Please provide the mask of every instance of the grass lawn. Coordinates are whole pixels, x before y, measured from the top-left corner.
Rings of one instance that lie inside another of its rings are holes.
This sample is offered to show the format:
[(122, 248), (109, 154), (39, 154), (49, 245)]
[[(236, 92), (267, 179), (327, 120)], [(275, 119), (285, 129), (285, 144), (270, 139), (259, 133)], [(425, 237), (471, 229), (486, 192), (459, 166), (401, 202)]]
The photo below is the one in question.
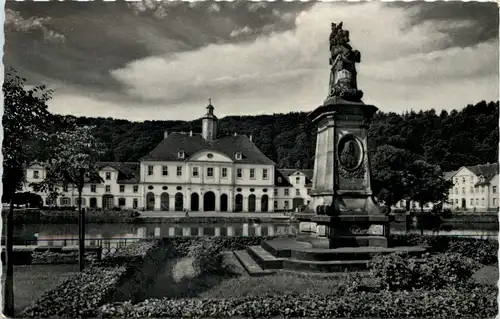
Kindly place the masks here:
[[(269, 295), (278, 295), (286, 293), (306, 294), (309, 293), (313, 294), (330, 293), (336, 290), (343, 278), (337, 277), (317, 275), (306, 275), (295, 273), (278, 272), (274, 274), (260, 277), (242, 276), (221, 280), (220, 284), (200, 294), (200, 298), (234, 298)], [(363, 285), (371, 286), (374, 282), (371, 277), (363, 278)]]
[[(15, 312), (18, 313), (28, 306), (38, 298), (46, 291), (55, 288), (59, 283), (67, 278), (73, 273), (78, 271), (78, 265), (74, 264), (70, 265), (36, 265), (14, 266), (14, 298)], [(5, 266), (3, 266), (2, 283), (2, 290), (5, 277)]]

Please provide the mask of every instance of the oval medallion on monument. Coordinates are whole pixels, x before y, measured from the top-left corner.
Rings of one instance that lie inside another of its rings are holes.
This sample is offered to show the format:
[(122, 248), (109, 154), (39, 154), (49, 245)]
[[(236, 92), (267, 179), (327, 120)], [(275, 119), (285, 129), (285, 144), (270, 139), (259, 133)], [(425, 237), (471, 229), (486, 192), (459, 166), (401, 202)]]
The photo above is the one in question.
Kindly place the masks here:
[(351, 134), (347, 134), (342, 137), (339, 142), (337, 148), (338, 160), (343, 169), (347, 171), (354, 171), (358, 169), (363, 162), (364, 153), (362, 145), (358, 138)]

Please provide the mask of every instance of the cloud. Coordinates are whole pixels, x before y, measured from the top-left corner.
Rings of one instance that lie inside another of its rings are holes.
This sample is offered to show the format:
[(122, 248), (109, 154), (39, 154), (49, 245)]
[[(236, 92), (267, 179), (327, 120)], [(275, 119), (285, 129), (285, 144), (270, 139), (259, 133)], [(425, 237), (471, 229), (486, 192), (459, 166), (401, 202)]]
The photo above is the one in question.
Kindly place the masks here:
[[(319, 3), (297, 15), (279, 8), (272, 10), (271, 4), (257, 5), (251, 10), (267, 10), (275, 17), (291, 21), (296, 27), (281, 32), (265, 23), (256, 28), (253, 24), (227, 25), (226, 33), (237, 40), (245, 39), (245, 33), (257, 37), (253, 41), (213, 43), (182, 52), (161, 53), (124, 64), (110, 71), (110, 76), (126, 88), (120, 97), (92, 97), (80, 95), (73, 92), (57, 94), (50, 105), (53, 110), (65, 110), (87, 116), (110, 116), (134, 119), (193, 119), (203, 114), (207, 98), (211, 95), (218, 116), (298, 111), (311, 111), (326, 98), (329, 76), (328, 53), (328, 39), (331, 22), (344, 21), (344, 27), (350, 31), (352, 46), (362, 52), (362, 61), (358, 67), (358, 84), (365, 93), (365, 103), (375, 103), (382, 111), (401, 111), (411, 109), (443, 109), (459, 108), (479, 100), (498, 100), (498, 40), (487, 40), (466, 46), (456, 44), (450, 30), (474, 28), (478, 22), (450, 20), (426, 19), (415, 25), (416, 9), (410, 10), (404, 7), (388, 6), (379, 2), (353, 4), (337, 3)], [(130, 101), (138, 101), (134, 106)], [(249, 6), (262, 2), (253, 2)]]
[(62, 34), (48, 28), (46, 24), (52, 20), (48, 17), (31, 17), (27, 19), (23, 18), (17, 11), (10, 9), (5, 9), (5, 28), (12, 28), (16, 31), (21, 32), (26, 32), (36, 30), (38, 30), (42, 32), (45, 40), (53, 42), (64, 42), (66, 37)]
[(253, 33), (253, 31), (250, 27), (246, 26), (245, 27), (236, 29), (234, 30), (230, 33), (230, 37), (238, 37), (243, 35), (247, 35)]

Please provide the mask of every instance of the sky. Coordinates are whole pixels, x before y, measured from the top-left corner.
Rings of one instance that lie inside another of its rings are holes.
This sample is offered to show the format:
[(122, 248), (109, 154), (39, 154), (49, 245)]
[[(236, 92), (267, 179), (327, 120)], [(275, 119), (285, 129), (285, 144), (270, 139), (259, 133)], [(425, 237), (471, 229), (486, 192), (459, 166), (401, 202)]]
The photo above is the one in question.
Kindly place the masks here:
[(361, 61), (358, 65), (358, 87), (364, 92), (363, 103), (376, 105), (383, 112), (428, 109), (459, 109), (482, 100), (493, 101), (499, 100), (499, 77), (498, 8), (496, 3), (466, 2), (257, 2), (245, 1), (223, 2), (94, 2), (8, 2), (5, 7), (5, 29), (4, 66), (16, 68), (30, 85), (44, 84), (55, 91), (48, 108), (55, 113), (79, 116), (121, 118), (135, 121), (154, 120), (191, 120), (203, 116), (210, 97), (217, 116), (270, 114), (297, 111), (310, 112), (323, 103), (327, 95), (330, 67), (328, 62), (330, 23), (343, 21), (344, 28), (350, 31), (351, 45), (361, 52)]

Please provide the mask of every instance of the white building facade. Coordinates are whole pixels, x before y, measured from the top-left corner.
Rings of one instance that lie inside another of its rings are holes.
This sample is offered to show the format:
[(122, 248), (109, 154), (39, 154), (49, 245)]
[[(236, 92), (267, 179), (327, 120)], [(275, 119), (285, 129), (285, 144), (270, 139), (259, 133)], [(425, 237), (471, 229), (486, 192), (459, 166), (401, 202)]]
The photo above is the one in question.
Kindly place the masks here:
[[(164, 139), (138, 163), (100, 163), (100, 175), (104, 182), (94, 184), (90, 181), (86, 184), (82, 193), (82, 207), (109, 209), (115, 207), (151, 211), (210, 211), (233, 212), (259, 212), (290, 211), (308, 203), (311, 184), (312, 170), (276, 170), (276, 164), (264, 155), (252, 141), (251, 137), (243, 135), (226, 136), (217, 138), (217, 118), (213, 113), (214, 107), (210, 104), (207, 108), (207, 113), (202, 119), (202, 134), (173, 132), (169, 134), (165, 132)], [(59, 189), (60, 194), (55, 203), (50, 201), (47, 193), (40, 193), (45, 205), (76, 206), (78, 194), (75, 189), (69, 187), (65, 189)], [(44, 167), (36, 163), (27, 168), (27, 179), (23, 190), (32, 192), (31, 183), (42, 181), (46, 173)]]
[[(498, 192), (499, 176), (499, 167), (498, 163), (489, 163), (472, 166), (464, 166), (456, 171), (449, 172), (445, 172), (445, 178), (451, 180), (453, 184), (449, 191), (448, 201), (443, 204), (443, 208), (451, 209), (457, 211), (497, 211), (499, 208), (499, 196)], [(420, 209), (419, 203), (412, 201), (402, 200), (396, 204), (394, 208), (399, 209)], [(424, 211), (433, 209), (433, 203), (428, 203), (424, 205)]]

